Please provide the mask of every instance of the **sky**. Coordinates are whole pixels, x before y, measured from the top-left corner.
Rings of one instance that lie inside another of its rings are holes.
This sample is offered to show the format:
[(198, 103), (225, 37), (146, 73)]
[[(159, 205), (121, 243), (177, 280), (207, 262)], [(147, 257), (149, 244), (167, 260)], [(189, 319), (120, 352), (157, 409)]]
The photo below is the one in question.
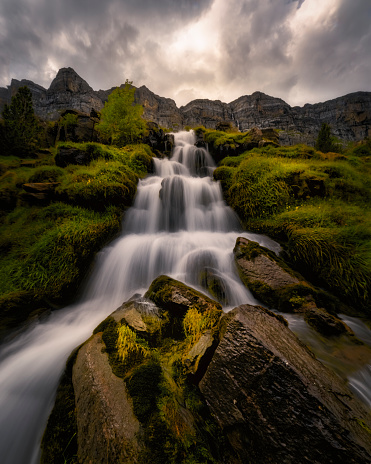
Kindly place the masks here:
[(96, 90), (119, 86), (128, 78), (137, 87), (144, 85), (158, 95), (174, 99), (179, 107), (196, 98), (205, 98), (230, 102), (243, 95), (249, 95), (256, 91), (281, 98), (293, 106), (324, 101), (356, 91), (371, 91), (371, 0), (0, 0), (0, 87), (6, 87), (13, 79), (27, 79), (48, 88), (61, 67), (71, 67)]

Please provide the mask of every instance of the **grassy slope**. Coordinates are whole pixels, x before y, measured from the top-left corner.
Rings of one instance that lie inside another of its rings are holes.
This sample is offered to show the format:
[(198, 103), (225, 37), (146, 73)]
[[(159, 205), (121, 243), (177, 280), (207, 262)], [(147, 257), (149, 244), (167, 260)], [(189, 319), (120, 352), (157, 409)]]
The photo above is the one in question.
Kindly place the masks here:
[(230, 157), (223, 159), (214, 174), (215, 179), (220, 180), (226, 200), (240, 216), (246, 228), (268, 234), (283, 242), (289, 257), (299, 270), (317, 283), (326, 287), (359, 309), (370, 311), (371, 279), (371, 219), (370, 215), (371, 179), (371, 147), (369, 143), (348, 150), (342, 155), (332, 153), (324, 154), (306, 146), (283, 147), (275, 148), (270, 146), (249, 151), (237, 157)]
[[(21, 160), (14, 157), (0, 158), (0, 302), (1, 326), (13, 326), (33, 311), (47, 307), (46, 301), (51, 300), (57, 303), (63, 303), (74, 295), (96, 252), (120, 230), (122, 209), (131, 204), (135, 194), (138, 179), (146, 175), (151, 166), (152, 153), (147, 145), (128, 146), (122, 149), (112, 148), (97, 144), (63, 144), (62, 146), (73, 146), (93, 153), (93, 160), (89, 166), (70, 165), (65, 168), (56, 167), (52, 154), (37, 161), (34, 167), (21, 166)], [(22, 185), (28, 182), (58, 182), (53, 201), (45, 206), (31, 205), (21, 197), (24, 193)]]

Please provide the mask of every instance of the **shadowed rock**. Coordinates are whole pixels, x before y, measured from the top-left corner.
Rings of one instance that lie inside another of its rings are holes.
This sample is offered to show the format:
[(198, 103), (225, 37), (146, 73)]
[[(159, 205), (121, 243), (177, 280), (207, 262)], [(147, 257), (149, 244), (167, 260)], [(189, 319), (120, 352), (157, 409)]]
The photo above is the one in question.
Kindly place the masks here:
[(352, 396), (350, 392), (339, 378), (324, 367), (284, 324), (281, 319), (265, 308), (243, 305), (223, 316), (220, 343), (200, 384), (200, 388), (213, 414), (238, 456), (234, 462), (250, 462), (255, 464), (280, 463), (371, 463), (370, 430), (365, 423), (370, 420), (369, 414)]

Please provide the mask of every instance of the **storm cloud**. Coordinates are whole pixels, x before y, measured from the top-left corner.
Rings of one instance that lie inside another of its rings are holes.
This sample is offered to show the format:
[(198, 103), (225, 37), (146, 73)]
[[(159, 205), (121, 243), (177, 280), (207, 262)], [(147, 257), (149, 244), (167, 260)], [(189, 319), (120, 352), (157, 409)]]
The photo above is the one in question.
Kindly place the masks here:
[(107, 89), (131, 79), (136, 86), (145, 85), (159, 95), (172, 98), (180, 105), (196, 98), (220, 99), (227, 102), (258, 90), (283, 99), (292, 105), (318, 102), (360, 90), (371, 91), (371, 4), (369, 0), (209, 0), (88, 0), (2, 0), (0, 4), (0, 86), (9, 85), (12, 78), (31, 80), (47, 88), (61, 67), (72, 67), (95, 89)]

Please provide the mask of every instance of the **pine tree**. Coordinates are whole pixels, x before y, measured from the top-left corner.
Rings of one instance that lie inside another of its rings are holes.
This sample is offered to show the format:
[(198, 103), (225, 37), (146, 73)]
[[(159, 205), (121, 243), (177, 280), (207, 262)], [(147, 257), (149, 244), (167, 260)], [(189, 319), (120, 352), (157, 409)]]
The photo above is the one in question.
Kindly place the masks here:
[(315, 146), (316, 150), (323, 152), (321, 153), (326, 153), (334, 151), (337, 151), (337, 148), (334, 143), (333, 138), (331, 135), (331, 131), (330, 127), (327, 123), (323, 123), (320, 129)]
[(0, 147), (4, 155), (13, 155), (21, 157), (28, 157), (33, 155), (40, 144), (41, 136), (41, 127), (34, 113), (32, 102), (32, 94), (28, 87), (24, 86), (19, 88), (15, 96), (13, 95), (10, 106), (6, 104), (2, 113), (3, 120), (0, 129)]
[(118, 146), (122, 146), (126, 144), (136, 142), (142, 135), (146, 128), (145, 122), (141, 117), (144, 108), (139, 104), (134, 105), (134, 98), (135, 88), (131, 84), (133, 83), (127, 80), (124, 87), (117, 88), (109, 95), (108, 100), (101, 112), (100, 122), (96, 127), (102, 138), (106, 141)]

